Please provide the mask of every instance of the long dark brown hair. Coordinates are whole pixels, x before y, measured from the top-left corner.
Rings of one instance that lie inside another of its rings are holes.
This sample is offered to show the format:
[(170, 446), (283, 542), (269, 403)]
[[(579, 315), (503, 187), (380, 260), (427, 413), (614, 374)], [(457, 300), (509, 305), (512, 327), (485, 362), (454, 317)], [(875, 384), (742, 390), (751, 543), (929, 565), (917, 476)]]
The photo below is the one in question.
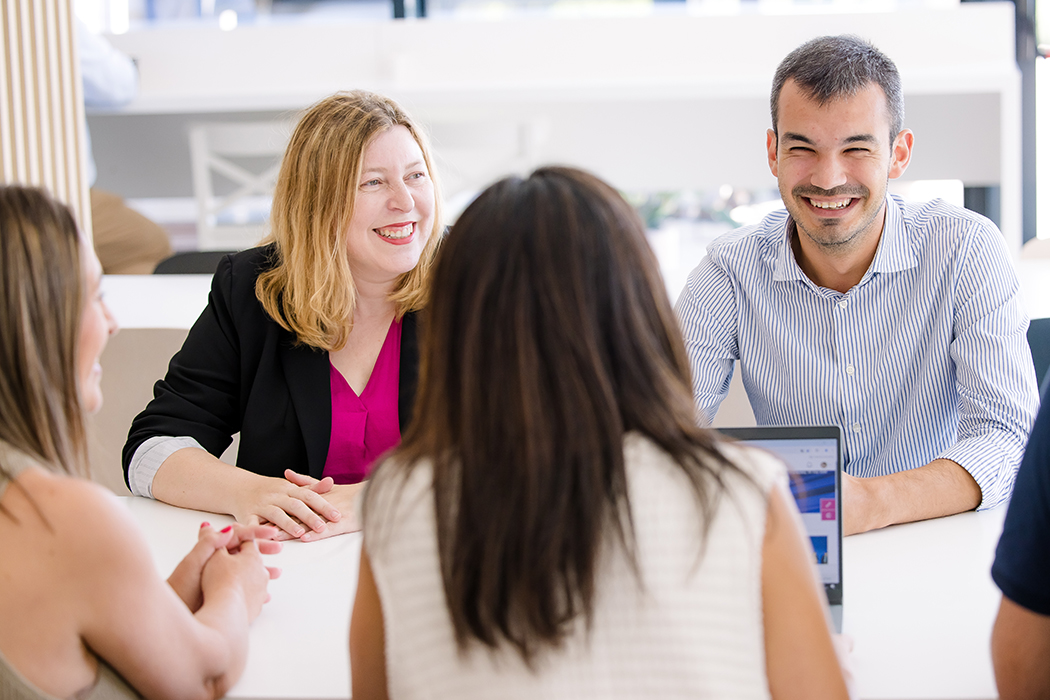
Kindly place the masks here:
[(42, 189), (13, 185), (0, 187), (0, 367), (0, 440), (40, 460), (41, 464), (73, 474), (86, 475), (86, 435), (76, 376), (76, 356), (83, 299), (80, 239), (73, 217), (67, 207), (55, 201)]
[(542, 646), (558, 646), (581, 613), (590, 622), (596, 590), (596, 557), (609, 531), (636, 561), (623, 453), (625, 433), (636, 431), (662, 447), (688, 475), (700, 504), (698, 539), (709, 523), (725, 462), (709, 433), (697, 427), (686, 352), (655, 261), (636, 213), (613, 189), (592, 175), (569, 168), (547, 167), (526, 178), (506, 178), (487, 189), (460, 217), (439, 253), (423, 329), (420, 392), (413, 421), (398, 451), (381, 469), (407, 469), (424, 459), (433, 465), (438, 544), (446, 599), (460, 649), (473, 639), (493, 648), (508, 640), (528, 663)]

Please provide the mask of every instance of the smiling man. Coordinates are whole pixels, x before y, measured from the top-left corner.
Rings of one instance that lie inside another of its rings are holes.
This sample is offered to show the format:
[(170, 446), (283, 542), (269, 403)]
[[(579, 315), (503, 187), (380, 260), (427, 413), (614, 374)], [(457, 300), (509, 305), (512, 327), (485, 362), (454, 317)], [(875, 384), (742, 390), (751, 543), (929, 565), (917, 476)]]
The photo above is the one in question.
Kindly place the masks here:
[(1008, 498), (1038, 405), (1034, 371), (1026, 339), (1028, 320), (1019, 301), (1018, 283), (1000, 232), (986, 218), (938, 200), (915, 204), (887, 194), (888, 179), (902, 176), (911, 158), (914, 135), (903, 127), (904, 109), (899, 75), (892, 61), (861, 38), (844, 36), (816, 38), (787, 55), (775, 74), (771, 97), (772, 127), (767, 133), (768, 161), (786, 206), (755, 225), (735, 230), (716, 240), (689, 278), (677, 306), (692, 366), (695, 397), (702, 420), (711, 420), (727, 393), (736, 361), (759, 425), (840, 425), (844, 438), (843, 527), (846, 534), (996, 505)]

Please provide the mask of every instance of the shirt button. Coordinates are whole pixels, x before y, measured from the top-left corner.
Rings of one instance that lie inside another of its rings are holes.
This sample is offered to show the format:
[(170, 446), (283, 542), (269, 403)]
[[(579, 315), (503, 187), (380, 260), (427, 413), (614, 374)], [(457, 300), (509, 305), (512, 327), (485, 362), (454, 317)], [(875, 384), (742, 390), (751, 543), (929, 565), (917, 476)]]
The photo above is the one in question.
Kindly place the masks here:
[(846, 372), (850, 377), (854, 376), (855, 372), (855, 368), (854, 365), (850, 364), (846, 366)]
[(861, 431), (861, 426), (859, 423), (855, 423), (852, 425), (852, 429), (854, 433), (860, 433)]
[(841, 309), (846, 309), (848, 305), (848, 301), (844, 299), (838, 302), (838, 307)]

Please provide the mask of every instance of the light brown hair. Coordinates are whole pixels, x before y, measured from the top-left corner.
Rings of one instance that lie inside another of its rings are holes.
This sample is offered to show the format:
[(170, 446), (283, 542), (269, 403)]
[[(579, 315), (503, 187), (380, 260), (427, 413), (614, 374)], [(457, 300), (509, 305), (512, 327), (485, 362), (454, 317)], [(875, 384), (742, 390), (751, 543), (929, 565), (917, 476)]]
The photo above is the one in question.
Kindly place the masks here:
[(420, 127), (393, 100), (367, 91), (339, 92), (318, 102), (307, 111), (295, 129), (283, 159), (276, 186), (270, 218), (271, 231), (266, 241), (276, 244), (275, 266), (258, 277), (255, 291), (266, 312), (303, 344), (332, 351), (344, 347), (352, 326), (357, 294), (347, 255), (347, 232), (353, 212), (365, 148), (378, 134), (394, 126), (406, 126), (421, 149), (435, 192), (434, 225), (416, 268), (400, 276), (391, 297), (398, 317), (425, 306), (428, 292), (427, 281), (442, 230), (439, 192), (428, 143)]
[(70, 211), (40, 189), (13, 185), (0, 187), (0, 399), (0, 439), (43, 463), (71, 474), (87, 475), (85, 426), (76, 377), (77, 348), (84, 293), (79, 233)]

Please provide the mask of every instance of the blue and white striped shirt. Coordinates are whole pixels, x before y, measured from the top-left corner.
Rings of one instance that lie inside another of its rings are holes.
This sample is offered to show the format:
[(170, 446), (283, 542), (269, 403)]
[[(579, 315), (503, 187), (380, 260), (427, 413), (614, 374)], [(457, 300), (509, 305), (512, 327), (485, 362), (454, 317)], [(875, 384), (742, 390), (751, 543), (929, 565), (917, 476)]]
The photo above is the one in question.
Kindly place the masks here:
[(961, 464), (983, 490), (982, 508), (993, 507), (1008, 498), (1038, 405), (1033, 363), (1026, 339), (1028, 320), (1018, 296), (1018, 282), (1000, 233), (986, 218), (940, 201), (910, 205), (894, 195), (887, 200), (885, 226), (873, 262), (859, 283), (845, 294), (816, 285), (799, 269), (790, 242), (795, 229), (785, 209), (771, 213), (760, 224), (731, 231), (713, 242), (688, 280), (676, 306), (691, 364), (695, 399), (702, 419), (711, 420), (728, 391), (736, 359), (758, 425), (837, 425), (843, 428), (846, 472), (859, 478), (883, 475), (922, 466), (939, 457)]

